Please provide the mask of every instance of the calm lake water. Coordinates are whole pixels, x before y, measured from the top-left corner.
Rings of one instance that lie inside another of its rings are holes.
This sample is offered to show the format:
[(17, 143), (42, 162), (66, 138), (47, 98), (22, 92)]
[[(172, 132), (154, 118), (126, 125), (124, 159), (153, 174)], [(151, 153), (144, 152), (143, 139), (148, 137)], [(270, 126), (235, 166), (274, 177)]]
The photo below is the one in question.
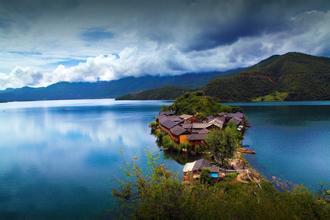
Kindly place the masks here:
[[(160, 108), (165, 102), (153, 101), (75, 100), (77, 101), (52, 101), (9, 103), (0, 104), (0, 219), (81, 219), (102, 218), (109, 208), (111, 208), (109, 216), (113, 215), (117, 202), (111, 197), (111, 190), (120, 184), (126, 170), (134, 160), (145, 170), (147, 170), (147, 153), (159, 157), (158, 161), (181, 176), (182, 165), (161, 152), (155, 143), (155, 139), (151, 134), (147, 124), (154, 119)], [(245, 144), (256, 150), (258, 154), (247, 157), (254, 167), (268, 177), (275, 176), (297, 183), (301, 183), (316, 191), (321, 182), (330, 182), (330, 102), (304, 102), (300, 103), (274, 103), (247, 105), (243, 103), (235, 103), (243, 107), (252, 126), (246, 135)]]

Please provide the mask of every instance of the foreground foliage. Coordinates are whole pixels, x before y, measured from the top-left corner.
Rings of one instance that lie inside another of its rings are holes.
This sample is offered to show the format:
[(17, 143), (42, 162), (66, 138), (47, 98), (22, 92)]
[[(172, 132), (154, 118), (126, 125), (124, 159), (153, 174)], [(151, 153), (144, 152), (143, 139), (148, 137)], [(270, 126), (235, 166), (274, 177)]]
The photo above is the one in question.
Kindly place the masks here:
[(134, 165), (133, 174), (133, 181), (122, 186), (121, 190), (114, 190), (114, 195), (118, 197), (123, 203), (122, 217), (126, 218), (145, 219), (330, 219), (330, 205), (323, 200), (314, 195), (306, 189), (302, 187), (298, 187), (290, 192), (278, 192), (269, 182), (263, 182), (260, 188), (253, 184), (243, 184), (235, 182), (235, 179), (229, 179), (214, 185), (203, 184), (197, 183), (190, 186), (182, 185), (179, 179), (168, 171), (162, 166), (156, 166), (153, 163), (151, 175), (144, 176), (139, 168)]

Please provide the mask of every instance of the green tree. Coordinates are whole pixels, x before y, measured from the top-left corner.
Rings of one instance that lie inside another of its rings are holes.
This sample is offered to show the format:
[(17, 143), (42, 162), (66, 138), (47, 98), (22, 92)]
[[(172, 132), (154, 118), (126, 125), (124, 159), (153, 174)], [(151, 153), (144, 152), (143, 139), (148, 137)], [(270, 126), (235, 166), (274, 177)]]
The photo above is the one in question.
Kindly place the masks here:
[(164, 111), (171, 110), (175, 111), (177, 115), (184, 114), (191, 114), (196, 116), (200, 118), (204, 118), (211, 115), (215, 115), (220, 112), (233, 112), (240, 111), (240, 108), (236, 107), (226, 106), (228, 105), (222, 105), (212, 98), (204, 95), (202, 92), (190, 92), (178, 97), (172, 105), (163, 107), (162, 110)]
[(203, 169), (200, 175), (200, 182), (203, 184), (207, 184), (205, 183), (209, 184), (211, 183), (212, 179), (210, 175), (210, 170), (208, 169)]
[(218, 129), (210, 131), (208, 134), (205, 140), (215, 159), (221, 162), (221, 165), (225, 165), (226, 160), (233, 157), (235, 152), (239, 146), (242, 139), (242, 137), (241, 133), (237, 130), (235, 125), (231, 124), (229, 124), (222, 130), (218, 130)]

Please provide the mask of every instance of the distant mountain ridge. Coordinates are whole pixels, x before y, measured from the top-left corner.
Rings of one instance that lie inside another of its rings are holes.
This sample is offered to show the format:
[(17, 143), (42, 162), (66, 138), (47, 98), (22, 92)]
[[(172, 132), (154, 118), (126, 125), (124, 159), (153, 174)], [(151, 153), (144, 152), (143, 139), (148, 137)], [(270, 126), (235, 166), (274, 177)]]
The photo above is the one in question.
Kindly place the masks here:
[(235, 75), (220, 77), (210, 81), (203, 89), (206, 94), (214, 97), (219, 100), (228, 101), (250, 101), (255, 98), (268, 95), (276, 91), (289, 93), (285, 100), (330, 100), (330, 58), (314, 56), (301, 53), (291, 52), (286, 54), (272, 56), (246, 69)]
[(143, 100), (150, 99), (174, 99), (186, 90), (198, 89), (202, 90), (205, 94), (216, 98), (221, 101), (241, 101), (266, 100), (274, 98), (278, 98), (273, 94), (284, 94), (285, 100), (330, 100), (330, 58), (314, 56), (301, 53), (291, 52), (283, 55), (274, 55), (248, 68), (234, 70), (223, 72), (189, 73), (176, 76), (152, 76), (148, 75), (139, 77), (128, 77), (113, 81), (89, 83), (90, 82), (77, 82), (73, 83), (63, 82), (58, 83), (42, 88), (34, 88), (26, 87), (18, 89), (8, 89), (0, 92), (0, 102), (15, 101), (50, 100), (61, 99), (91, 99), (102, 98), (139, 99)]
[[(290, 52), (283, 55), (274, 55), (262, 61), (257, 64), (240, 71), (234, 74), (219, 77), (210, 80), (208, 84), (201, 89), (206, 95), (214, 97), (220, 101), (246, 101), (274, 99), (278, 100), (330, 100), (330, 58), (314, 56), (295, 52)], [(163, 98), (160, 92), (164, 93), (164, 90), (158, 89), (159, 90), (147, 91), (120, 97), (122, 99), (147, 99), (147, 95), (153, 94), (153, 97)], [(281, 97), (274, 96), (280, 94)], [(170, 97), (173, 99), (177, 97)], [(175, 94), (173, 91), (171, 94)]]
[(187, 89), (173, 86), (164, 86), (164, 87), (147, 90), (141, 92), (124, 95), (116, 98), (116, 100), (174, 100), (175, 98), (180, 96), (187, 92), (192, 91), (191, 89)]
[(15, 89), (8, 89), (0, 91), (0, 102), (19, 101), (48, 100), (73, 99), (85, 99), (108, 98), (113, 98), (127, 94), (134, 93), (150, 89), (153, 89), (165, 86), (180, 86), (181, 88), (192, 89), (201, 87), (207, 84), (209, 80), (221, 75), (226, 75), (239, 70), (241, 69), (222, 72), (187, 73), (186, 74), (171, 76), (172, 75), (160, 76), (153, 76), (149, 75), (138, 77), (128, 77), (111, 81), (87, 82), (61, 82), (45, 87), (38, 88), (26, 87)]

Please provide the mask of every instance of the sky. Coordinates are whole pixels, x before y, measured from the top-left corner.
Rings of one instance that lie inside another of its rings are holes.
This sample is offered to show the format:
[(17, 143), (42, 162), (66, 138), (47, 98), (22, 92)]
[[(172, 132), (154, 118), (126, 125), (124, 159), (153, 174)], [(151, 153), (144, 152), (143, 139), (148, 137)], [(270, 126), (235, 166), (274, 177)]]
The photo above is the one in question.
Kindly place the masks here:
[(258, 0), (166, 0), (142, 0), (138, 1), (118, 0), (99, 1), (95, 0), (0, 0), (0, 89), (15, 88), (26, 86), (39, 87), (63, 81), (74, 82), (86, 81), (113, 80), (129, 76), (156, 75), (173, 75), (192, 72), (222, 71), (251, 65), (274, 54), (282, 54), (293, 51), (322, 56), (330, 56), (330, 0), (296, 0), (287, 1), (281, 0), (274, 1)]

